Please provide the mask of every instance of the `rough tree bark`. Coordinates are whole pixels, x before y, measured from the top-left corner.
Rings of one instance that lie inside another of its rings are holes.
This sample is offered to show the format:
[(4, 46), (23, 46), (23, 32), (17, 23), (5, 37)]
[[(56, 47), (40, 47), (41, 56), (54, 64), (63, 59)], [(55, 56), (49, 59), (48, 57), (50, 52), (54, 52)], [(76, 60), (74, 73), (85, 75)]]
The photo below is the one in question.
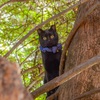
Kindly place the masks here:
[(1, 57), (0, 58), (0, 100), (33, 100), (29, 93), (25, 90), (22, 84), (20, 73), (20, 71), (18, 69), (18, 65), (14, 63), (12, 63)]
[[(65, 66), (65, 73), (67, 72), (74, 67), (80, 64), (97, 55), (100, 54), (100, 6), (99, 6), (88, 16), (84, 22), (77, 31), (76, 34), (73, 39), (70, 45), (68, 50), (68, 54)], [(60, 86), (59, 100), (72, 100), (82, 94), (88, 91), (90, 91), (95, 88), (100, 88), (100, 64), (98, 64), (92, 67), (93, 68), (88, 69), (77, 76), (69, 81)], [(77, 22), (86, 12), (86, 11), (96, 3), (100, 3), (100, 1), (98, 0), (90, 0), (90, 1), (84, 4), (79, 7), (78, 15), (76, 21)], [(100, 93), (96, 93), (98, 94), (93, 94), (90, 96), (84, 97), (78, 100), (100, 100)]]

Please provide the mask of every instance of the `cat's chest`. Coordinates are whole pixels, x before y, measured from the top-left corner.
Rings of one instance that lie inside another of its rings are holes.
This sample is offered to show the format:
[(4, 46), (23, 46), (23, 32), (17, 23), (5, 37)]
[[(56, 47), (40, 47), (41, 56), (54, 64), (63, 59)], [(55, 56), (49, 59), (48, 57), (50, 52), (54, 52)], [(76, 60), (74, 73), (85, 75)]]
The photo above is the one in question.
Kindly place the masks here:
[(61, 55), (61, 50), (60, 52), (54, 53), (47, 53), (49, 52), (45, 53), (42, 53), (42, 58), (44, 66), (47, 72), (50, 73), (58, 72), (59, 68), (60, 61)]
[(55, 67), (53, 66), (58, 67), (59, 65), (61, 56), (61, 52), (55, 53), (50, 53), (46, 52), (48, 53), (42, 53), (42, 58), (44, 66), (45, 67)]
[(60, 60), (61, 56), (61, 52), (57, 53), (42, 53), (42, 57), (43, 63), (45, 68), (48, 73), (58, 72), (59, 68)]
[(46, 52), (48, 53), (43, 53), (42, 56), (45, 62), (52, 62), (56, 60), (60, 60), (61, 54), (61, 52), (55, 53), (50, 53)]

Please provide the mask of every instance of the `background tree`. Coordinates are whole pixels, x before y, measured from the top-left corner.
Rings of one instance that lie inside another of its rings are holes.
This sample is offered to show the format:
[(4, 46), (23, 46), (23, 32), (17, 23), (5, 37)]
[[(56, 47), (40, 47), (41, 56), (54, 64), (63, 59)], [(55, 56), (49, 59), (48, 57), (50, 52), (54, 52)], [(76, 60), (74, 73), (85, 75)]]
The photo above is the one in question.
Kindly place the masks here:
[[(8, 57), (11, 61), (15, 61), (20, 64), (21, 72), (24, 86), (31, 92), (35, 90), (42, 85), (43, 85), (43, 81), (44, 70), (41, 61), (41, 57), (39, 49), (39, 45), (37, 31), (36, 33), (37, 28), (42, 27), (45, 29), (49, 27), (51, 25), (55, 23), (59, 34), (60, 39), (59, 39), (62, 44), (66, 42), (65, 40), (69, 34), (74, 24), (75, 19), (77, 13), (78, 5), (82, 3), (76, 1), (79, 1), (77, 0), (67, 0), (69, 1), (63, 0), (53, 0), (55, 1), (49, 0), (26, 0), (26, 2), (21, 2), (25, 0), (18, 1), (20, 0), (9, 0), (11, 1), (5, 0), (1, 0), (0, 5), (0, 54), (3, 56)], [(92, 52), (91, 48), (95, 48), (95, 45), (97, 48), (95, 49), (98, 55), (99, 49), (100, 47), (98, 47), (94, 44), (94, 47), (90, 46), (89, 41), (88, 44), (84, 44), (84, 41), (87, 41), (87, 39), (83, 41), (80, 41), (84, 39), (80, 36), (82, 35), (85, 39), (84, 33), (86, 35), (89, 31), (87, 28), (89, 28), (94, 27), (96, 33), (98, 29), (94, 26), (96, 21), (92, 15), (99, 19), (100, 18), (96, 16), (98, 14), (98, 10), (95, 10), (93, 14), (88, 17), (81, 26), (77, 32), (69, 48), (68, 53), (68, 58), (66, 62), (65, 71), (66, 72), (74, 66), (73, 64), (77, 65), (96, 55), (93, 51), (93, 56), (91, 52)], [(93, 0), (88, 4), (87, 4), (80, 6), (78, 16), (76, 22), (82, 17), (83, 13), (85, 14), (89, 7), (90, 4), (90, 6), (94, 5), (96, 1), (94, 2)], [(93, 42), (91, 38), (96, 38), (95, 41), (99, 37), (99, 33), (97, 34), (98, 36), (91, 35), (92, 33), (88, 33), (89, 35), (87, 35), (89, 40), (89, 38), (91, 42)], [(38, 100), (44, 100), (45, 96), (45, 94), (35, 99)], [(85, 50), (90, 51), (89, 54), (91, 53), (91, 57), (86, 55), (86, 59), (85, 56)], [(61, 88), (63, 91), (59, 97), (60, 99), (64, 94), (63, 95), (64, 91), (67, 94), (66, 90), (63, 90), (63, 86), (62, 84)], [(84, 25), (87, 30), (85, 32), (83, 28), (84, 27)], [(68, 13), (65, 13), (67, 8), (70, 8), (67, 12)], [(72, 6), (74, 5), (76, 5), (75, 6), (71, 8), (69, 7)], [(88, 49), (84, 46), (87, 45)], [(70, 65), (72, 67), (66, 67)], [(81, 43), (83, 46), (81, 48)], [(79, 46), (77, 47), (75, 49), (75, 46)], [(92, 19), (90, 21), (89, 17), (90, 18)], [(92, 26), (91, 26), (93, 23), (94, 25)], [(10, 52), (8, 51), (13, 50)], [(92, 24), (89, 23), (92, 22)], [(78, 33), (81, 32), (81, 34)], [(77, 59), (75, 59), (76, 56)], [(78, 93), (79, 92), (75, 93), (78, 94)], [(87, 1), (89, 0), (84, 0)], [(62, 13), (59, 12), (64, 12)], [(70, 83), (73, 84), (75, 83)]]

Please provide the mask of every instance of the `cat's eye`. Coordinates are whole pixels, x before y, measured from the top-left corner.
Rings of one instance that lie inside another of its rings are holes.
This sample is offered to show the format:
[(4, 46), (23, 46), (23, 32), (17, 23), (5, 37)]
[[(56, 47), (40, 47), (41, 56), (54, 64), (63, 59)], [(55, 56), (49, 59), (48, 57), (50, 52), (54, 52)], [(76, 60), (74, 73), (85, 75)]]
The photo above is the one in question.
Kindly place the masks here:
[(43, 37), (43, 40), (47, 40), (47, 38), (45, 37)]
[(54, 35), (51, 35), (50, 38), (53, 39), (54, 37)]

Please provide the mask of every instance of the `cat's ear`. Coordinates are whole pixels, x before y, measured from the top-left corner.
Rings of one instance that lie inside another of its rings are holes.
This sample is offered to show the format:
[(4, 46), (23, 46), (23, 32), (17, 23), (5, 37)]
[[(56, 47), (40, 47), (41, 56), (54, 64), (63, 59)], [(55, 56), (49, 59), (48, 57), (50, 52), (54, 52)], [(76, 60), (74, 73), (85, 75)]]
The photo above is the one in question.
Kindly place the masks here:
[(39, 36), (40, 35), (44, 32), (41, 28), (40, 28), (37, 30)]
[(52, 30), (56, 31), (56, 26), (55, 25), (51, 25), (50, 30)]

